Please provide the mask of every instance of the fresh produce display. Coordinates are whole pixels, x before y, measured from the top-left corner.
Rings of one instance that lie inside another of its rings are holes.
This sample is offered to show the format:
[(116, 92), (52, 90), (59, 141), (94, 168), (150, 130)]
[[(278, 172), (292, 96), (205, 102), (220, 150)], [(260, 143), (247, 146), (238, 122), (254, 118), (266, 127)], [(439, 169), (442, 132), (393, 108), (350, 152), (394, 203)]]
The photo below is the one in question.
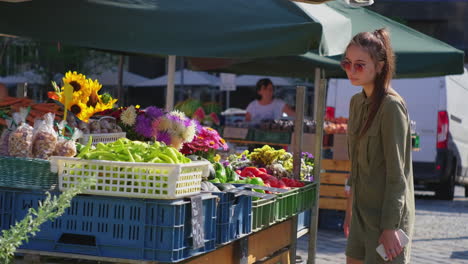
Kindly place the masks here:
[(26, 108), (31, 107), (25, 119), (30, 125), (34, 125), (34, 120), (41, 117), (47, 113), (55, 113), (55, 119), (58, 120), (63, 116), (63, 108), (55, 103), (36, 103), (31, 99), (27, 98), (5, 97), (0, 102), (0, 125), (10, 127), (7, 124), (8, 116), (10, 116), (15, 112), (19, 112), (21, 108)]
[(88, 141), (87, 145), (81, 148), (77, 157), (80, 158), (92, 160), (107, 160), (112, 161), (135, 162), (160, 163), (169, 163), (173, 164), (180, 163), (189, 163), (192, 161), (183, 155), (173, 147), (167, 146), (163, 143), (157, 142), (151, 143), (147, 143), (139, 141), (132, 141), (126, 138), (122, 138), (114, 142), (105, 144), (103, 143), (98, 143), (95, 148), (91, 146), (92, 140)]
[[(293, 171), (293, 159), (292, 154), (287, 152), (283, 149), (277, 150), (265, 144), (262, 148), (257, 148), (250, 152), (246, 151), (241, 154), (229, 156), (227, 160), (232, 168), (235, 170), (243, 169), (245, 167), (257, 167), (266, 168), (270, 174), (278, 178), (287, 177), (292, 179)], [(311, 176), (313, 172), (313, 155), (303, 151), (301, 162), (301, 173), (300, 178), (304, 179)]]
[(221, 107), (219, 103), (215, 102), (207, 102), (202, 104), (202, 102), (195, 99), (190, 98), (186, 100), (179, 102), (175, 105), (175, 109), (179, 110), (189, 117), (198, 121), (202, 124), (210, 126), (213, 125), (219, 125), (220, 121), (218, 115), (221, 111)]
[[(293, 132), (294, 130), (294, 121), (292, 120), (265, 120), (261, 122), (255, 126), (260, 129), (265, 130), (280, 132)], [(304, 120), (303, 128), (304, 126), (303, 132), (306, 133), (313, 133), (315, 132), (315, 128), (316, 126), (315, 121), (309, 120)]]
[(80, 122), (77, 124), (72, 125), (72, 127), (78, 127), (85, 134), (99, 134), (114, 133), (118, 133), (123, 131), (121, 127), (119, 126), (114, 118), (108, 117), (102, 117), (104, 118), (96, 119), (90, 119), (88, 123), (84, 122)]
[(339, 117), (337, 118), (328, 118), (325, 120), (324, 129), (325, 133), (330, 134), (346, 134), (347, 132), (347, 127), (348, 119), (344, 117)]
[[(242, 128), (249, 128), (260, 129), (264, 131), (281, 132), (294, 132), (294, 120), (285, 120), (279, 119), (281, 120), (264, 120), (259, 123), (254, 124), (249, 122), (237, 122), (231, 123), (227, 126), (233, 127)], [(309, 120), (304, 120), (303, 133), (314, 133), (315, 131), (316, 125), (315, 121)]]

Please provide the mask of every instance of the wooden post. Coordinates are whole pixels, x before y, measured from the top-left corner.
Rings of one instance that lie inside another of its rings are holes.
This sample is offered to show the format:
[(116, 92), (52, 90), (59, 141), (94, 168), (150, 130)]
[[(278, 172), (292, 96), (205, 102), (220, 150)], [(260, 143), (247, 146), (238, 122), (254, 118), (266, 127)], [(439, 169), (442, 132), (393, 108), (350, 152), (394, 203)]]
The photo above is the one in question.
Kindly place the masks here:
[(316, 203), (312, 210), (310, 225), (308, 257), (307, 264), (315, 264), (316, 256), (316, 249), (318, 222), (319, 205), (320, 183), (323, 138), (324, 116), (325, 110), (326, 88), (326, 81), (323, 71), (321, 75), (321, 69), (316, 68), (315, 73), (315, 95), (317, 98), (315, 107), (316, 133), (315, 145), (314, 176), (314, 180), (317, 184), (317, 190), (315, 199)]
[[(294, 136), (293, 153), (293, 177), (299, 180), (301, 171), (301, 164), (303, 132), (304, 116), (305, 108), (305, 104), (306, 86), (296, 86), (296, 114), (294, 124), (295, 124), (293, 138)], [(290, 263), (296, 263), (296, 255), (297, 233), (297, 225), (298, 219), (297, 215), (292, 217), (291, 222), (291, 236), (290, 253), (289, 255), (290, 259)]]
[(166, 93), (166, 105), (165, 109), (168, 111), (172, 111), (173, 110), (174, 102), (174, 83), (176, 64), (176, 56), (172, 55), (168, 56), (168, 64), (167, 68), (168, 74)]
[(294, 131), (293, 138), (294, 136), (293, 155), (293, 177), (297, 179), (300, 178), (302, 145), (304, 117), (305, 103), (305, 98), (306, 86), (297, 86), (296, 91), (296, 113), (294, 125)]

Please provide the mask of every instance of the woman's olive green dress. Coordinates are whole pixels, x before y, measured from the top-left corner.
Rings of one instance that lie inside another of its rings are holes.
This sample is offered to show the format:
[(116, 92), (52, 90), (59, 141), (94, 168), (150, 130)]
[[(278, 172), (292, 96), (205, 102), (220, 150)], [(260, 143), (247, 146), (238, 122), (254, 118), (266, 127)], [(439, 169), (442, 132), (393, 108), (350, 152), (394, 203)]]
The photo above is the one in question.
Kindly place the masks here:
[[(359, 133), (364, 125), (370, 109), (370, 99), (362, 92), (351, 97), (350, 112), (348, 128), (348, 146), (352, 166), (349, 184), (352, 188), (353, 200), (353, 206), (350, 230), (346, 252), (347, 256), (363, 261), (367, 264), (386, 263), (376, 252), (379, 237), (384, 229), (402, 229), (411, 239), (413, 234), (414, 217), (415, 213), (412, 162), (412, 151), (410, 121), (404, 101), (400, 97), (392, 95), (386, 95), (369, 129), (363, 136), (359, 138)], [(390, 263), (410, 263), (411, 242), (400, 255)]]

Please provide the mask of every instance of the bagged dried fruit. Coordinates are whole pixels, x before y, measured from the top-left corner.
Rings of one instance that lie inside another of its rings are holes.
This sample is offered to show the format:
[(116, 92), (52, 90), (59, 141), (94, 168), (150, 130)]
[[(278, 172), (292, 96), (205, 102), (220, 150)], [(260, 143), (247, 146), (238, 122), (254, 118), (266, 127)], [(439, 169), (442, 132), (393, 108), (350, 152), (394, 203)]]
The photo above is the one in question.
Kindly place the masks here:
[(2, 133), (0, 137), (0, 156), (9, 156), (9, 148), (8, 150), (9, 142), (9, 137), (13, 129), (16, 129), (16, 125), (14, 123), (11, 119), (6, 119), (6, 126)]
[(30, 111), (26, 108), (21, 108), (20, 111), (13, 114), (13, 119), (16, 124), (19, 125), (16, 129), (12, 131), (9, 137), (8, 144), (8, 149), (10, 156), (17, 157), (32, 157), (32, 148), (33, 128), (25, 121)]
[[(76, 144), (76, 140), (82, 137), (83, 133), (79, 129), (75, 129), (71, 139), (68, 139), (62, 136), (58, 136), (58, 140), (55, 148), (54, 155), (59, 156), (70, 157), (74, 157), (77, 153)], [(62, 130), (65, 125), (66, 124), (62, 121), (58, 126), (60, 132)]]
[(44, 159), (48, 159), (54, 152), (56, 147), (57, 141), (57, 134), (54, 129), (54, 121), (55, 115), (52, 113), (48, 113), (41, 119), (36, 119), (34, 125), (33, 141), (32, 152), (34, 158)]

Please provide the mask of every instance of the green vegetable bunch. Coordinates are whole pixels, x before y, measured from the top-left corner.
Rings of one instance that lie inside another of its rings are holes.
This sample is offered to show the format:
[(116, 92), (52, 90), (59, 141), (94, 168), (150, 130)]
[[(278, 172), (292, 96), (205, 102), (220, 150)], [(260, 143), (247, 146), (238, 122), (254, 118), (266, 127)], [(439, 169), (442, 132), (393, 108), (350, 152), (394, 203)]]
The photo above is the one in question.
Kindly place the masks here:
[(92, 139), (90, 139), (87, 145), (79, 150), (78, 158), (93, 160), (105, 160), (114, 161), (135, 162), (158, 163), (170, 163), (174, 164), (179, 163), (189, 163), (192, 161), (183, 155), (176, 149), (159, 142), (149, 143), (138, 141), (132, 141), (126, 138), (122, 138), (114, 142), (105, 144), (103, 143), (98, 143), (95, 148), (91, 146)]

